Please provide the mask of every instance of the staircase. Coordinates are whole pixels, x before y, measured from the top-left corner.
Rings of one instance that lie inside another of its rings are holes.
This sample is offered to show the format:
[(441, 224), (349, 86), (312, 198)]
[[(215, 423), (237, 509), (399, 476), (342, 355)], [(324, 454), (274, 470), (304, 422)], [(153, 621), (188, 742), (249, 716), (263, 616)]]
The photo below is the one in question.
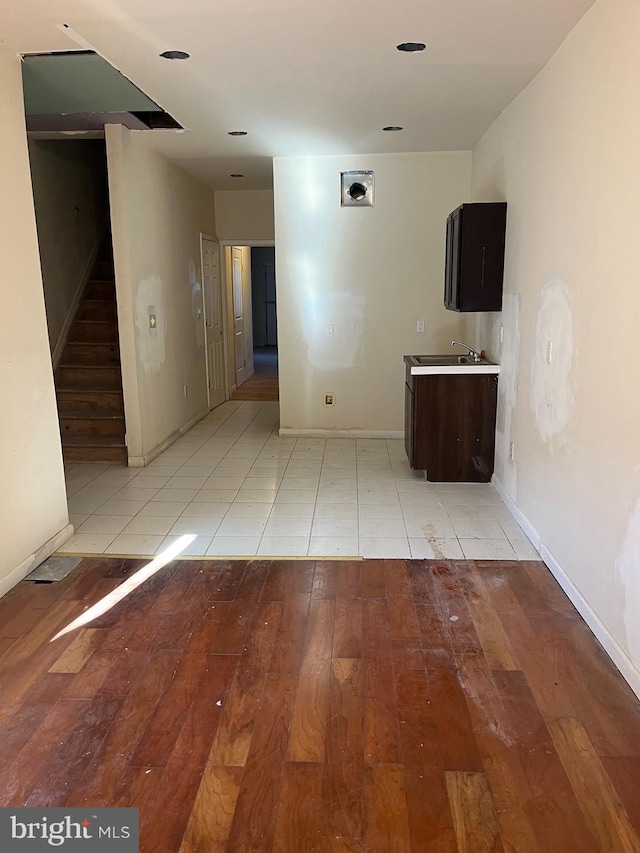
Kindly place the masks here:
[(92, 462), (126, 464), (127, 456), (118, 333), (114, 268), (110, 235), (107, 235), (98, 255), (69, 333), (60, 362), (55, 371), (55, 381), (64, 460), (70, 462)]

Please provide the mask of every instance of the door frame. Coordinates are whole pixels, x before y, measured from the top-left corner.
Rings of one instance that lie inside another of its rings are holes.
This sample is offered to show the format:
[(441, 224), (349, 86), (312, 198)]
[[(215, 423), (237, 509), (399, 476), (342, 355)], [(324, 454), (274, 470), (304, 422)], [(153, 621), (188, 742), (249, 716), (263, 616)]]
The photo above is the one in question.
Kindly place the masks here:
[[(226, 248), (235, 246), (240, 247), (276, 247), (275, 239), (267, 240), (255, 240), (243, 238), (244, 239), (221, 239), (216, 241), (220, 247), (220, 270), (222, 279), (224, 283), (223, 292), (225, 316), (225, 344), (226, 380), (225, 387), (228, 392), (227, 400), (236, 389), (235, 382), (235, 372), (233, 383), (229, 374), (231, 359), (229, 349), (231, 345), (230, 338), (227, 334), (227, 293), (230, 270), (228, 269)], [(253, 329), (253, 318), (252, 305), (245, 306), (245, 317), (248, 312), (251, 316), (251, 325)], [(276, 277), (276, 294), (277, 292), (277, 275)]]
[(209, 407), (209, 370), (207, 348), (206, 305), (204, 291), (203, 244), (203, 239), (216, 243), (219, 248), (219, 272), (222, 301), (222, 316), (224, 364), (224, 379), (225, 401), (230, 400), (231, 392), (229, 381), (229, 365), (227, 315), (226, 272), (224, 268), (224, 257), (225, 253), (222, 249), (222, 242), (216, 238), (200, 231), (199, 241), (200, 251), (200, 265), (203, 309), (202, 314), (204, 338), (205, 344), (204, 353), (207, 387), (207, 398)]

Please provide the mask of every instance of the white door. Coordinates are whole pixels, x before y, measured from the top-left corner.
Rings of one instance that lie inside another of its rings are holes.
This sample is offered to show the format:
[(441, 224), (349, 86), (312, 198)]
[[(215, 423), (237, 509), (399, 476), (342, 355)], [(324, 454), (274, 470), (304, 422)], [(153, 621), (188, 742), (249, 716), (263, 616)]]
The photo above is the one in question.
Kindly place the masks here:
[(238, 388), (247, 378), (245, 347), (245, 316), (243, 290), (243, 270), (241, 249), (232, 246), (232, 288), (233, 292), (235, 355), (236, 371), (236, 384)]
[(224, 377), (224, 339), (222, 288), (221, 283), (219, 259), (219, 246), (215, 241), (202, 237), (202, 267), (205, 322), (205, 342), (209, 409), (213, 408), (224, 402), (226, 397)]

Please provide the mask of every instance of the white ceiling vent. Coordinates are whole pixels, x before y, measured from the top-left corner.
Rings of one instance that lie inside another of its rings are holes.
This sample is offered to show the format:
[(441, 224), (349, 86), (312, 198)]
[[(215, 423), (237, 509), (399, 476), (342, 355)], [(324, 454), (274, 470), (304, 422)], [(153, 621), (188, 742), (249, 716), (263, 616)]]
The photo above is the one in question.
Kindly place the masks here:
[(341, 206), (346, 207), (370, 207), (374, 206), (374, 175), (373, 171), (349, 171), (341, 173)]

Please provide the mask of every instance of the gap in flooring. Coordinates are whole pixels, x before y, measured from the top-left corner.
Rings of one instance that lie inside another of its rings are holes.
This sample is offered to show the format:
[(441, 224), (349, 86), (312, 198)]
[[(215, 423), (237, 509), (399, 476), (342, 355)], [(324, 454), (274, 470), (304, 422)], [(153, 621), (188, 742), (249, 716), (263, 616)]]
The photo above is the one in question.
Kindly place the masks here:
[(402, 440), (279, 437), (279, 403), (229, 401), (217, 408), (144, 469), (88, 464), (69, 464), (66, 469), (70, 519), (76, 531), (58, 553), (142, 555), (155, 555), (185, 533), (197, 537), (183, 554), (190, 556), (241, 556), (490, 559), (535, 559), (539, 556), (491, 484), (430, 483), (408, 465)]

